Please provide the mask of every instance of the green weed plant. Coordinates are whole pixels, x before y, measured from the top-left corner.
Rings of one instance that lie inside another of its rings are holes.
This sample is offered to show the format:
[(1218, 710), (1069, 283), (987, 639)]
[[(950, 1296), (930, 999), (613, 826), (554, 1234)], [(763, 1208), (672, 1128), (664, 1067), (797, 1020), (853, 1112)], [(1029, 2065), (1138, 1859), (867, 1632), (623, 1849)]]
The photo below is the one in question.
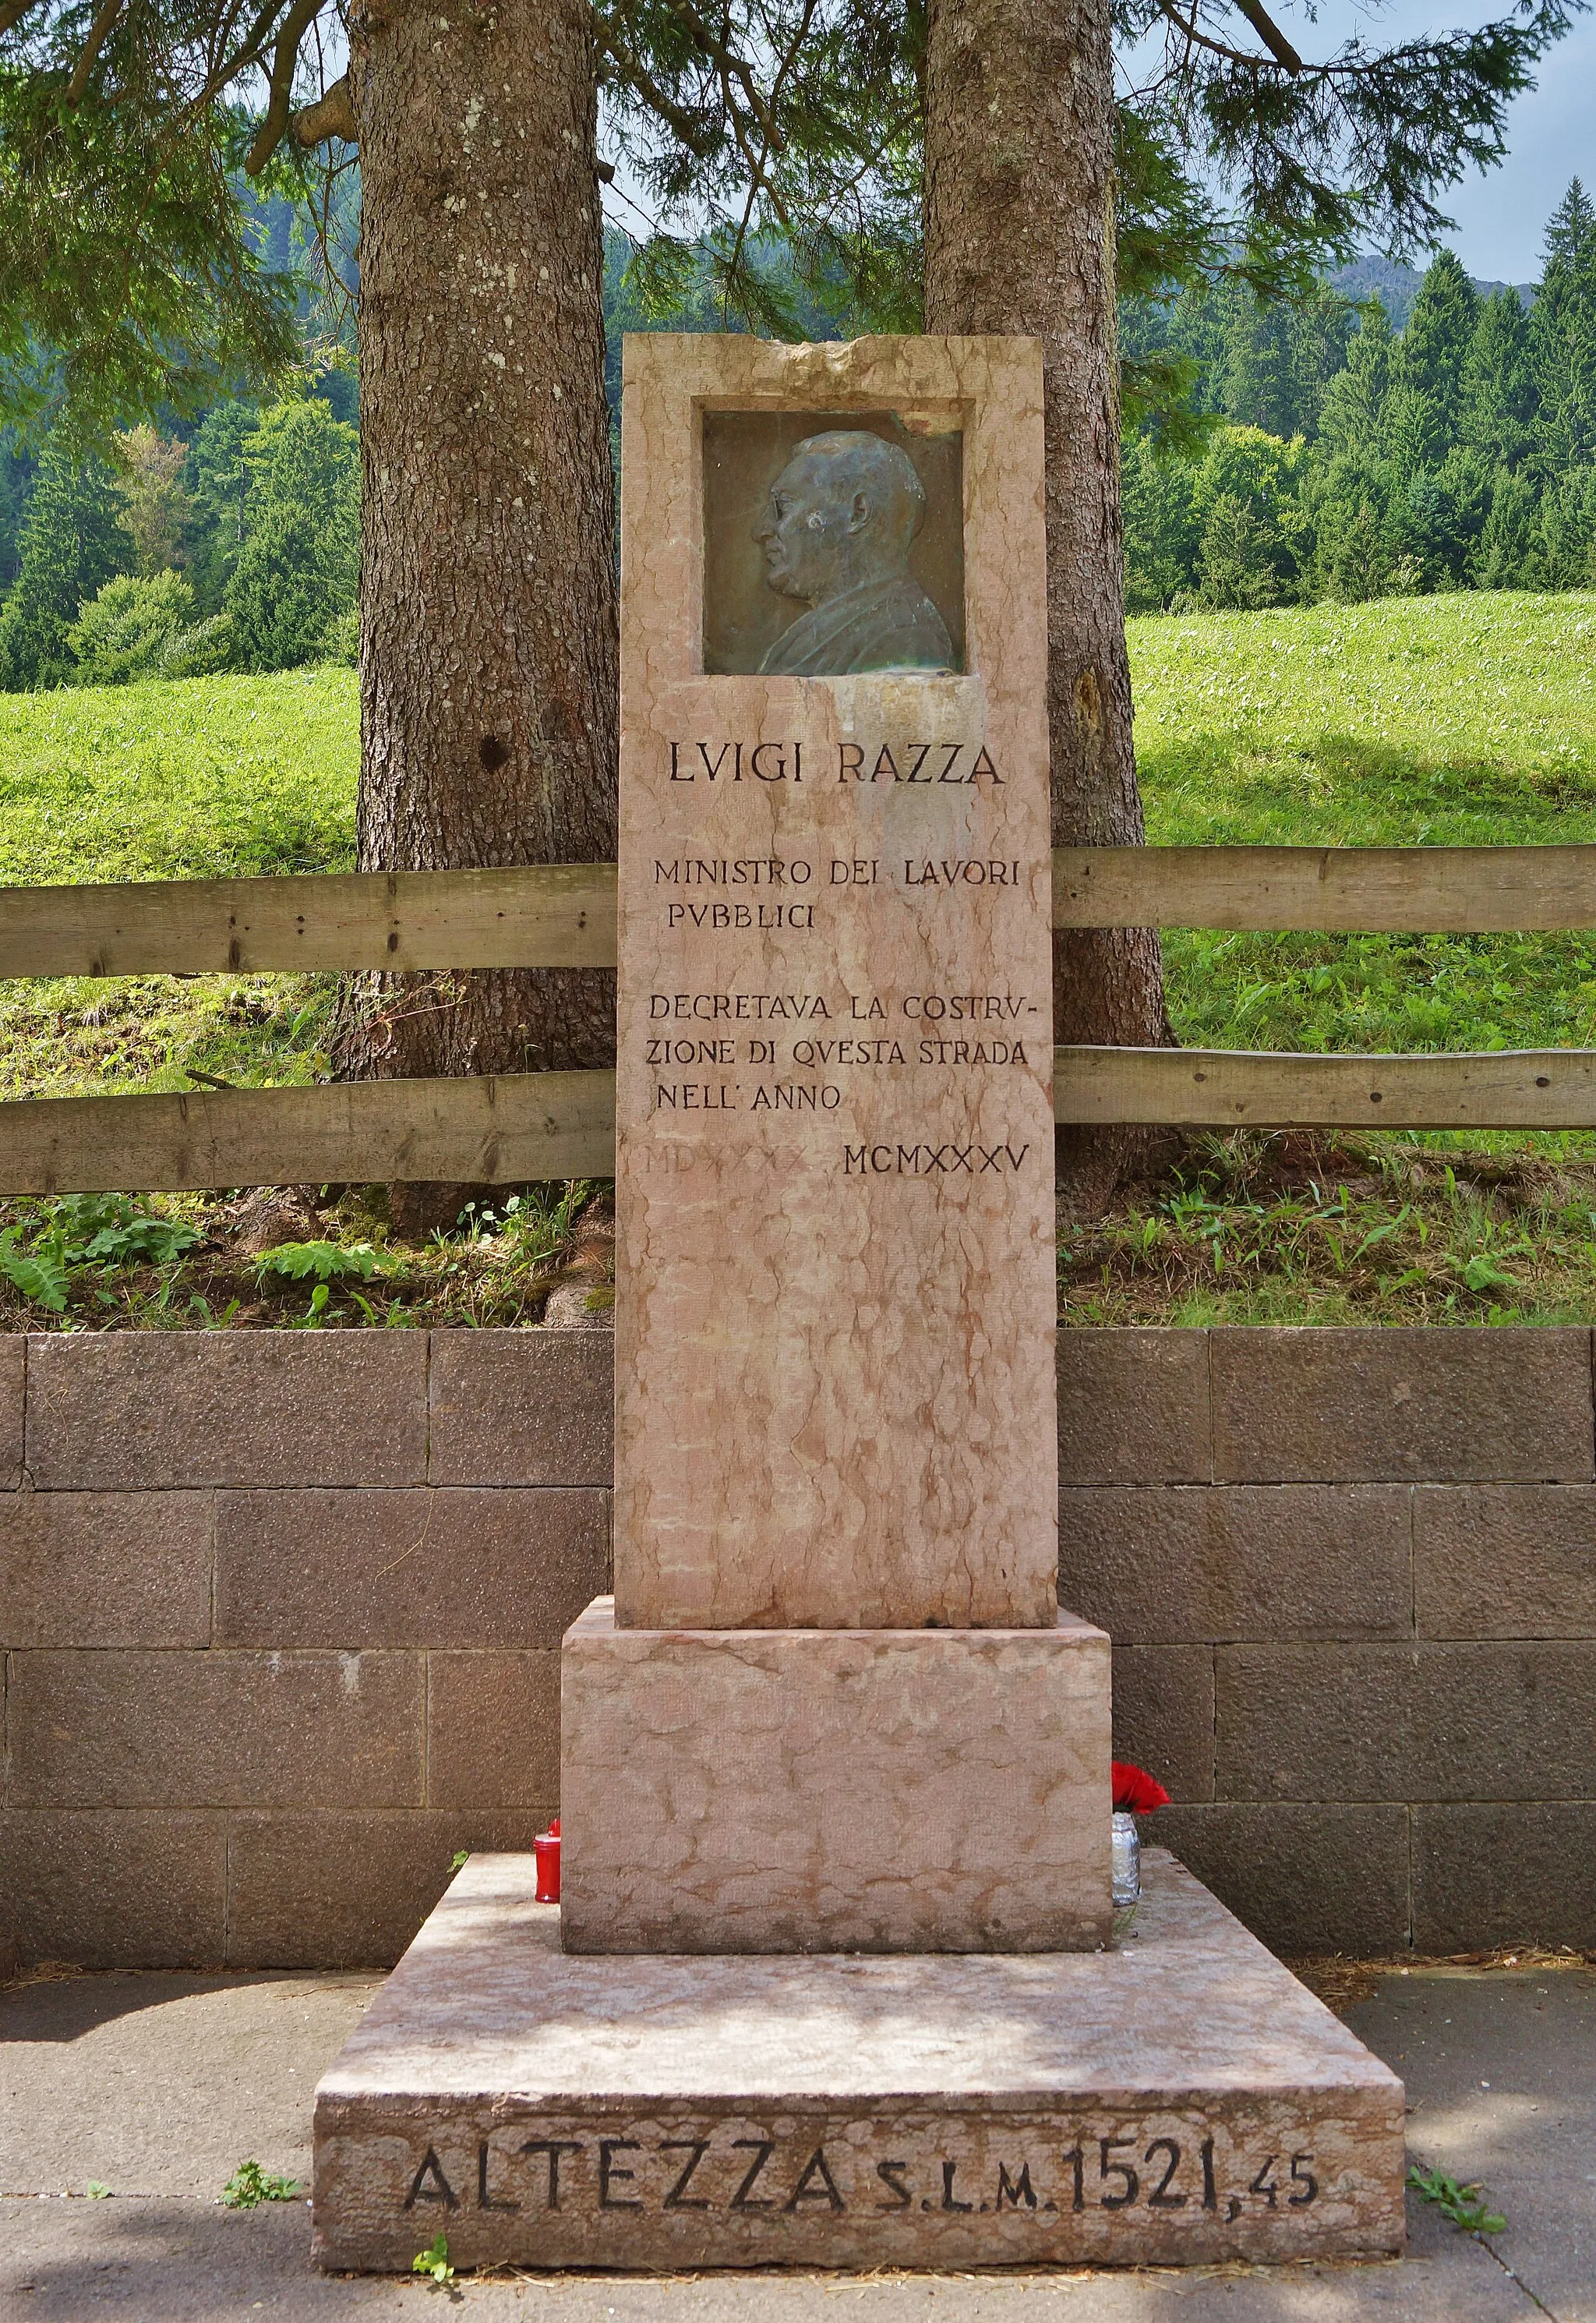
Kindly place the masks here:
[(294, 2199), (300, 2191), (299, 2181), (264, 2170), (257, 2161), (248, 2159), (240, 2163), (224, 2188), (221, 2199), (225, 2206), (236, 2208), (252, 2208), (266, 2202), (286, 2202)]
[(394, 1262), (374, 1249), (371, 1243), (340, 1244), (320, 1238), (313, 1241), (283, 1243), (266, 1251), (255, 1262), (257, 1272), (298, 1281), (312, 1278), (322, 1286), (342, 1278), (354, 1278), (368, 1283), (376, 1272), (390, 1267)]
[(1437, 2170), (1425, 2170), (1414, 2164), (1408, 2171), (1407, 2184), (1423, 2199), (1436, 2208), (1461, 2231), (1478, 2236), (1491, 2236), (1504, 2232), (1508, 2222), (1504, 2215), (1489, 2208), (1482, 2187), (1477, 2183), (1463, 2184)]
[(451, 2263), (446, 2235), (440, 2232), (429, 2247), (417, 2254), (412, 2261), (412, 2272), (426, 2277), (436, 2285), (446, 2285), (455, 2281), (456, 2270)]

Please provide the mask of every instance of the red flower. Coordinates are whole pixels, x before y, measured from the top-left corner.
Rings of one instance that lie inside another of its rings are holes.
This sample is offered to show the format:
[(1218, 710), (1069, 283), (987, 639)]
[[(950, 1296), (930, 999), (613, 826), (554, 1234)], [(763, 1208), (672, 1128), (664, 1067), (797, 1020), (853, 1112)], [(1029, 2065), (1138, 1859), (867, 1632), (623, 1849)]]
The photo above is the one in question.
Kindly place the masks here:
[(1139, 1767), (1129, 1763), (1112, 1762), (1113, 1808), (1115, 1812), (1149, 1813), (1170, 1803), (1170, 1796), (1165, 1788)]

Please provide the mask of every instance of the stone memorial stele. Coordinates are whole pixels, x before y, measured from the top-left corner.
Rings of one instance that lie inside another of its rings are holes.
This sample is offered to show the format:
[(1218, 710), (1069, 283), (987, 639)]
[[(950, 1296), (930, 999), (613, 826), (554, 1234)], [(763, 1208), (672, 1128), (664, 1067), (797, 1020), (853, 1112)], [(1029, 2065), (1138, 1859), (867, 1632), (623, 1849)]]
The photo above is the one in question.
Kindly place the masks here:
[(442, 2230), (455, 2263), (632, 2266), (1191, 2261), (1391, 2251), (1402, 2239), (1402, 2088), (1184, 1871), (1154, 1853), (1140, 1917), (1115, 1939), (1110, 1889), (1109, 1640), (1058, 1607), (1051, 982), (1041, 356), (1035, 341), (924, 337), (789, 348), (736, 335), (628, 339), (623, 398), (614, 1584), (567, 1632), (562, 1678), (563, 1904), (537, 1905), (530, 1858), (476, 1858), (458, 1878), (317, 2094), (315, 2247), (327, 2266), (399, 2268)]

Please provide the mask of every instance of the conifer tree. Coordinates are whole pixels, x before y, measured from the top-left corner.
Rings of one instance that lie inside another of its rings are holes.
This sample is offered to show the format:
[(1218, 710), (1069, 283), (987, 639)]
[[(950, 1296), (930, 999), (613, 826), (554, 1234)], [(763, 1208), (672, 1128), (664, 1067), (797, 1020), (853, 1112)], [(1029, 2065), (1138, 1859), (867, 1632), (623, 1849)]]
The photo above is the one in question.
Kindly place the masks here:
[(1543, 489), (1526, 556), (1524, 576), (1529, 586), (1553, 591), (1587, 588), (1596, 575), (1596, 469), (1586, 465), (1548, 481)]
[(1320, 433), (1324, 399), (1330, 382), (1345, 367), (1357, 313), (1352, 302), (1331, 285), (1321, 281), (1311, 298), (1293, 303), (1291, 310), (1297, 381), (1297, 427), (1311, 443)]
[(1276, 567), (1278, 540), (1266, 520), (1233, 494), (1222, 493), (1215, 500), (1205, 522), (1197, 557), (1198, 602), (1207, 610), (1252, 610), (1280, 601), (1280, 581)]
[(102, 584), (132, 562), (132, 545), (118, 522), (122, 506), (110, 472), (97, 459), (76, 463), (63, 447), (52, 444), (44, 452), (20, 536), (17, 576), (0, 612), (0, 684), (12, 691), (58, 685), (69, 677), (73, 659), (67, 638), (84, 601), (94, 598)]
[(1167, 310), (1168, 320), (1161, 335), (1160, 347), (1190, 366), (1189, 393), (1193, 409), (1210, 414), (1227, 410), (1228, 356), (1241, 312), (1252, 302), (1245, 286), (1229, 278), (1212, 283), (1203, 280), (1185, 286)]
[(1481, 303), (1475, 331), (1464, 357), (1460, 385), (1458, 425), (1460, 440), (1500, 465), (1516, 468), (1529, 448), (1536, 405), (1535, 386), (1529, 365), (1527, 319), (1518, 291), (1505, 286)]
[(1143, 431), (1126, 443), (1122, 474), (1127, 611), (1135, 613), (1165, 611), (1190, 577), (1200, 528), (1194, 510), (1190, 473), (1183, 462), (1160, 456), (1150, 435)]
[(245, 537), (224, 594), (240, 662), (246, 669), (269, 670), (297, 666), (311, 657), (335, 617), (355, 603), (358, 575), (358, 439), (353, 429), (335, 420), (326, 402), (310, 399), (275, 406), (264, 413), (243, 447), (250, 478), (245, 506)]
[(1534, 440), (1536, 462), (1542, 474), (1555, 475), (1596, 458), (1596, 212), (1576, 177), (1547, 227), (1543, 274), (1527, 322), (1527, 360), (1536, 398)]
[(1330, 595), (1349, 601), (1363, 601), (1386, 593), (1391, 582), (1394, 562), (1383, 515), (1375, 492), (1367, 490), (1334, 505), (1337, 522), (1322, 525), (1319, 553)]
[(1444, 249), (1427, 270), (1397, 346), (1393, 381), (1413, 397), (1416, 465), (1437, 467), (1458, 436), (1461, 390), (1464, 362), (1478, 326), (1480, 301), (1472, 282), (1454, 252)]
[(1498, 471), (1473, 567), (1476, 584), (1488, 589), (1511, 589), (1524, 586), (1540, 500), (1539, 483), (1527, 471), (1503, 469)]
[[(1262, 0), (565, 0), (449, 13), (418, 0), (0, 0), (0, 365), (15, 404), (64, 395), (71, 426), (123, 424), (293, 361), (295, 285), (271, 271), (237, 188), (241, 163), (262, 195), (302, 183), (312, 153), (361, 161), (359, 318), (363, 466), (361, 860), (371, 868), (606, 858), (615, 844), (616, 675), (612, 496), (603, 372), (600, 179), (617, 164), (665, 222), (638, 266), (661, 308), (706, 247), (726, 313), (761, 328), (801, 327), (788, 285), (761, 260), (778, 236), (801, 281), (843, 281), (859, 316), (882, 327), (1036, 333), (1046, 346), (1050, 732), (1055, 837), (1131, 840), (1141, 834), (1123, 623), (1115, 285), (1133, 292), (1229, 273), (1254, 290), (1298, 290), (1372, 234), (1411, 247), (1445, 226), (1436, 195), (1470, 168), (1500, 160), (1506, 112), (1581, 0), (1522, 0), (1474, 28), (1376, 47), (1355, 36), (1304, 55)], [(384, 985), (342, 1056), (351, 1071), (478, 1071), (605, 1061), (612, 1042), (612, 993), (600, 971), (492, 971), (422, 996)], [(1156, 941), (1144, 931), (1067, 933), (1055, 988), (1069, 1037), (1157, 1039), (1164, 1024)], [(1116, 99), (1114, 59), (1152, 40), (1164, 55)]]
[(1571, 181), (1564, 197), (1547, 223), (1544, 250), (1544, 267), (1564, 267), (1576, 275), (1588, 271), (1596, 264), (1596, 209), (1577, 174)]
[(197, 514), (189, 572), (201, 613), (215, 614), (245, 541), (250, 475), (245, 448), (258, 424), (261, 411), (252, 404), (231, 397), (214, 405), (206, 415), (188, 449), (185, 478)]
[(1385, 307), (1377, 298), (1364, 308), (1359, 330), (1350, 344), (1345, 369), (1329, 383), (1321, 407), (1320, 435), (1330, 452), (1366, 456), (1381, 442), (1391, 381), (1393, 335)]
[(14, 431), (0, 427), (0, 603), (14, 579), (21, 528), (27, 493), (24, 466), (17, 455)]
[(1330, 284), (1320, 281), (1307, 295), (1280, 299), (1259, 299), (1237, 285), (1231, 298), (1225, 341), (1222, 407), (1231, 418), (1287, 440), (1299, 434), (1311, 440), (1317, 435), (1325, 390), (1345, 363), (1355, 309)]
[(1301, 400), (1293, 307), (1286, 301), (1261, 301), (1249, 296), (1236, 300), (1225, 338), (1224, 408), (1231, 418), (1286, 440), (1299, 432)]

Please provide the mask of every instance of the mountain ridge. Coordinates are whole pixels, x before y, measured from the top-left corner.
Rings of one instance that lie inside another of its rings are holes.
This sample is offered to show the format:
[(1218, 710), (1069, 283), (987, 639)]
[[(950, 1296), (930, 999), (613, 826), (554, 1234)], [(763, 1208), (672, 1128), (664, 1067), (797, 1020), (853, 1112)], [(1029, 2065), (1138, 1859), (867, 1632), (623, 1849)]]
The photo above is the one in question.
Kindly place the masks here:
[[(1394, 329), (1403, 328), (1424, 278), (1423, 270), (1397, 262), (1378, 253), (1365, 252), (1330, 275), (1331, 284), (1350, 298), (1360, 299), (1379, 296)], [(1484, 298), (1503, 289), (1514, 289), (1526, 309), (1532, 304), (1535, 286), (1471, 278), (1476, 291)]]

